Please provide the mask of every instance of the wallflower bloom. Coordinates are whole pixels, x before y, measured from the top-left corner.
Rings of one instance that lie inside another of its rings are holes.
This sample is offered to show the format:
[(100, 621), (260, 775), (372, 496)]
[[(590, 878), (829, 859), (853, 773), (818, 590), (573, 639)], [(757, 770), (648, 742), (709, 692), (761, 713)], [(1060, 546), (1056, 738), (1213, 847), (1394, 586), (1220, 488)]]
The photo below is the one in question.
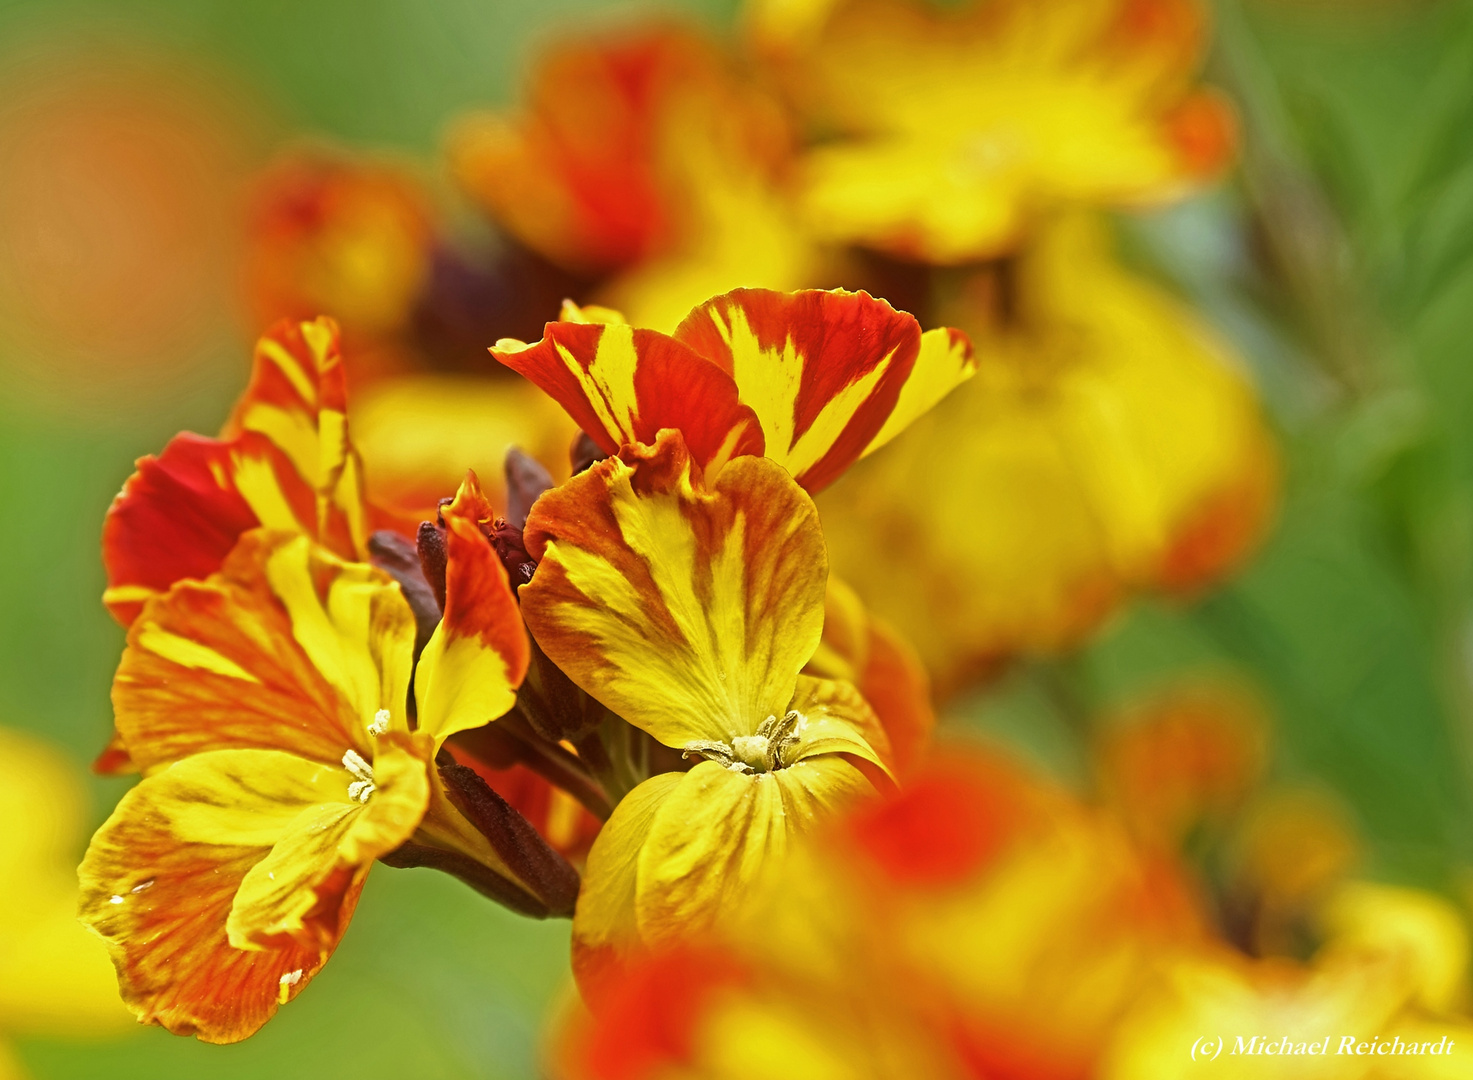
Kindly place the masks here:
[(522, 116), (488, 113), (468, 116), (458, 124), (450, 140), (450, 160), (462, 187), (520, 242), (566, 268), (594, 277), (610, 277), (598, 295), (628, 311), (639, 323), (669, 329), (701, 298), (743, 282), (758, 281), (785, 288), (798, 286), (811, 276), (812, 251), (786, 201), (780, 181), (793, 152), (788, 124), (775, 102), (731, 72), (729, 62), (712, 44), (690, 32), (661, 27), (611, 40), (563, 45), (543, 57), (534, 71)]
[(104, 1035), (120, 1030), (128, 1023), (128, 1014), (119, 1003), (103, 949), (75, 922), (76, 882), (72, 867), (75, 844), (83, 833), (83, 794), (76, 768), (38, 739), (0, 727), (0, 813), (8, 825), (0, 834), (0, 1079), (17, 1080), (26, 1074), (6, 1049), (6, 1038), (15, 1035), (72, 1036)]
[[(1277, 493), (1277, 453), (1251, 385), (1227, 349), (1174, 300), (1115, 265), (1095, 221), (1069, 218), (1055, 226), (1013, 268), (1007, 313), (989, 316), (980, 298), (970, 310), (982, 359), (976, 375), (886, 452), (866, 462), (821, 501), (833, 567), (916, 646), (944, 697), (999, 657), (1057, 650), (1079, 641), (1136, 589), (1191, 593), (1213, 583), (1241, 563), (1267, 529)], [(892, 585), (903, 567), (905, 588)]]
[(1139, 839), (1175, 846), (1203, 823), (1217, 823), (1240, 808), (1262, 778), (1269, 752), (1263, 706), (1245, 690), (1225, 683), (1200, 680), (1180, 684), (1135, 703), (1103, 724), (1096, 761), (1103, 793)]
[(537, 915), (570, 907), (577, 877), (558, 858), (541, 858), (525, 843), (494, 844), (472, 824), (510, 811), (489, 789), (451, 791), (432, 763), (446, 736), (493, 720), (511, 708), (528, 663), (528, 646), (503, 568), (477, 528), (485, 501), (469, 479), (445, 513), (448, 549), (445, 614), (414, 668), (414, 721), (407, 712), (416, 623), (399, 587), (382, 570), (338, 558), (299, 533), (256, 530), (244, 535), (218, 571), (202, 580), (183, 580), (147, 602), (133, 622), (113, 691), (117, 726), (144, 778), (122, 801), (93, 841), (82, 867), (82, 917), (112, 948), (124, 998), (140, 1019), (214, 1042), (233, 1042), (254, 1032), (315, 975), (340, 940), (373, 860), (405, 850), (413, 863), (451, 869), (508, 905)]
[(758, 457), (735, 458), (709, 484), (677, 431), (665, 431), (650, 448), (633, 444), (539, 499), (526, 525), (527, 549), (539, 562), (531, 582), (521, 588), (522, 612), (539, 646), (584, 691), (661, 742), (702, 760), (689, 772), (657, 774), (624, 797), (594, 844), (574, 923), (575, 973), (593, 993), (625, 950), (714, 926), (738, 910), (767, 882), (794, 838), (835, 808), (872, 789), (865, 762), (879, 775), (886, 746), (882, 728), (853, 686), (799, 676), (822, 635), (826, 569), (822, 538), (812, 502), (780, 467)]
[(1177, 198), (1221, 169), (1233, 147), (1232, 115), (1220, 98), (1191, 85), (1203, 40), (1204, 10), (1193, 0), (996, 0), (952, 10), (898, 0), (861, 0), (835, 10), (811, 54), (801, 57), (798, 80), (813, 112), (848, 136), (811, 150), (804, 163), (806, 220), (817, 235), (936, 263), (957, 263), (1004, 254), (1026, 235), (1039, 211), (1065, 202), (1119, 207), (1158, 203)]
[(566, 306), (561, 322), (547, 324), (544, 339), (532, 345), (504, 339), (491, 353), (556, 399), (606, 453), (616, 453), (622, 445), (653, 443), (660, 429), (680, 429), (695, 465), (710, 479), (735, 456), (763, 455), (784, 467), (803, 488), (817, 492), (862, 457), (887, 443), (972, 374), (976, 366), (967, 336), (949, 327), (923, 332), (914, 318), (863, 292), (807, 290), (787, 294), (764, 289), (739, 289), (699, 304), (671, 335), (631, 327), (614, 311)]

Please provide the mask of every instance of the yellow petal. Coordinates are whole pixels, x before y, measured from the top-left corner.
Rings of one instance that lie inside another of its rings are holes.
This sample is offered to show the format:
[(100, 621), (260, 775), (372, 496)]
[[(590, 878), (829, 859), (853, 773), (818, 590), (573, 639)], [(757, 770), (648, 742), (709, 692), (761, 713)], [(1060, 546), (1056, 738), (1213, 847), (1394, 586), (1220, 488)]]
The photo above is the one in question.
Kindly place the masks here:
[(677, 432), (664, 432), (654, 448), (629, 448), (543, 496), (534, 507), (525, 532), (529, 552), (541, 560), (533, 580), (520, 591), (523, 613), (537, 643), (580, 687), (618, 714), (670, 746), (753, 734), (766, 717), (785, 713), (799, 670), (816, 649), (822, 630), (826, 557), (812, 501), (779, 466), (761, 458), (735, 458), (707, 490), (693, 479), (691, 461)]
[(801, 713), (805, 718), (793, 756), (797, 760), (824, 754), (852, 754), (889, 772), (888, 741), (882, 724), (857, 689), (849, 683), (800, 676), (794, 698), (789, 707)]
[(481, 527), (490, 525), (495, 515), (472, 472), (462, 484), (452, 504), (442, 510), (447, 546), (445, 610), (440, 622), (420, 656), (415, 676), (418, 729), (440, 742), (453, 733), (482, 725), (503, 716), (515, 703), (516, 691), (527, 671), (530, 651), (527, 636), (506, 571)]
[(315, 547), (303, 536), (279, 545), (266, 559), (264, 573), (271, 590), (288, 612), (293, 637), (316, 669), (341, 693), (366, 727), (386, 707), (399, 728), (408, 729), (402, 712), (407, 698), (415, 632), (414, 617), (397, 584), (386, 573), (365, 564), (345, 563)]
[(365, 565), (340, 562), (302, 537), (256, 530), (243, 537), (221, 571), (202, 582), (179, 582), (167, 593), (150, 601), (134, 623), (113, 687), (114, 713), (131, 755), (145, 770), (196, 752), (231, 747), (281, 748), (324, 763), (337, 764), (348, 747), (370, 754), (365, 728), (386, 708), (396, 724), (406, 729), (405, 709), (414, 630), (413, 617), (398, 588), (386, 574)]
[(685, 777), (681, 773), (661, 773), (640, 784), (620, 801), (609, 820), (603, 825), (589, 853), (573, 925), (573, 969), (585, 994), (593, 996), (610, 975), (618, 954), (639, 944), (635, 911), (639, 853), (646, 840), (658, 808)]
[(711, 761), (699, 763), (662, 799), (638, 858), (636, 917), (641, 938), (650, 943), (708, 930), (726, 918), (733, 920), (781, 881), (785, 857), (794, 837), (808, 830), (852, 800), (873, 789), (858, 769), (839, 755), (822, 755), (802, 760), (787, 768), (760, 774), (738, 773)]
[[(330, 802), (308, 806), (293, 819), (267, 855), (246, 874), (235, 897), (227, 923), (228, 940), (236, 948), (262, 948), (284, 937), (301, 941), (319, 941), (325, 929), (308, 918), (321, 906), (323, 888), (344, 870), (360, 879), (374, 860), (408, 840), (424, 816), (431, 792), (427, 771), (432, 745), (427, 736), (392, 733), (379, 740), (372, 764), (373, 788), (366, 801)], [(326, 927), (329, 942), (339, 929), (334, 923)]]

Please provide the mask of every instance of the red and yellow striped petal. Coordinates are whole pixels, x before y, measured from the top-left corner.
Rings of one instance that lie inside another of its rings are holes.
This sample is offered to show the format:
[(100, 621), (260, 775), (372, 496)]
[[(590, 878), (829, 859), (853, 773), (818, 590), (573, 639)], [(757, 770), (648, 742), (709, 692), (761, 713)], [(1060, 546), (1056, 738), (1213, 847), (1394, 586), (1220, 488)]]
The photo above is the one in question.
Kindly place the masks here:
[(311, 760), (336, 764), (349, 747), (368, 753), (366, 728), (381, 709), (389, 709), (394, 726), (403, 729), (414, 634), (414, 619), (396, 584), (383, 572), (362, 564), (345, 563), (311, 545), (307, 537), (261, 531), (245, 535), (219, 572), (201, 582), (183, 581), (147, 604), (133, 626), (112, 690), (116, 721), (127, 750), (144, 771), (201, 751), (231, 748), (283, 749)]
[[(785, 467), (808, 490), (818, 490), (945, 393), (938, 389), (961, 363), (943, 350), (928, 359), (923, 382), (909, 397), (906, 411), (892, 428), (886, 429), (921, 353), (921, 329), (914, 318), (863, 292), (807, 290), (794, 293), (742, 288), (706, 302), (690, 314), (676, 331), (676, 338), (732, 375), (743, 403), (751, 407), (761, 423), (767, 456)], [(970, 349), (961, 333), (947, 330), (948, 337), (969, 361)]]
[(345, 387), (336, 325), (325, 318), (310, 323), (279, 322), (257, 343), (252, 380), (218, 441), (187, 433), (174, 438), (159, 458), (144, 457), (110, 508), (104, 528), (103, 549), (109, 582), (104, 601), (124, 625), (136, 617), (145, 599), (184, 578), (202, 578), (215, 571), (241, 533), (256, 527), (301, 531), (345, 558), (362, 558), (369, 528), (363, 496), (361, 463), (348, 440), (345, 411)]
[(242, 533), (258, 526), (315, 534), (316, 508), (313, 492), (303, 483), (286, 455), (266, 438), (254, 432), (226, 442), (186, 433), (174, 437), (159, 457), (143, 457), (108, 512), (103, 531), (103, 556), (109, 582), (103, 600), (120, 623), (131, 624), (148, 598), (187, 578), (202, 579), (217, 570)]
[[(543, 340), (531, 346), (505, 339), (490, 351), (496, 359), (524, 376), (559, 402), (574, 420), (609, 454), (630, 443), (653, 443), (659, 430), (678, 428), (700, 468), (713, 471), (735, 455), (760, 455), (763, 451), (762, 434), (754, 414), (740, 402), (737, 385), (725, 371), (664, 334), (615, 322), (566, 321), (547, 324)], [(581, 309), (579, 318), (594, 318), (600, 309)]]
[(970, 340), (962, 331), (945, 327), (922, 333), (919, 352), (912, 372), (902, 388), (898, 402), (880, 431), (864, 450), (866, 455), (886, 444), (932, 408), (976, 372), (976, 362)]
[(677, 432), (666, 431), (653, 447), (629, 447), (539, 499), (524, 531), (529, 553), (541, 561), (532, 581), (521, 589), (522, 612), (537, 643), (580, 687), (618, 714), (670, 746), (751, 735), (769, 715), (782, 715), (793, 695), (796, 674), (818, 646), (822, 630), (826, 557), (815, 509), (807, 495), (776, 464), (754, 456), (734, 459), (707, 489)]
[(451, 505), (443, 509), (447, 549), (445, 607), (441, 621), (421, 654), (415, 677), (419, 730), (434, 738), (437, 745), (450, 735), (495, 720), (511, 709), (530, 661), (530, 644), (504, 567), (482, 529), (490, 527), (496, 516), (472, 472), (468, 474)]
[[(128, 793), (95, 837), (80, 869), (82, 921), (110, 944), (125, 1001), (145, 1023), (157, 1023), (178, 1034), (196, 1033), (207, 1042), (233, 1042), (252, 1034), (317, 973), (342, 935), (372, 860), (403, 841), (413, 830), (428, 801), (427, 745), (402, 736), (383, 757), (378, 787), (365, 803), (348, 795), (353, 776), (341, 766), (312, 762), (275, 750), (225, 750), (195, 755), (147, 777)], [(267, 863), (287, 883), (277, 889), (258, 870)]]

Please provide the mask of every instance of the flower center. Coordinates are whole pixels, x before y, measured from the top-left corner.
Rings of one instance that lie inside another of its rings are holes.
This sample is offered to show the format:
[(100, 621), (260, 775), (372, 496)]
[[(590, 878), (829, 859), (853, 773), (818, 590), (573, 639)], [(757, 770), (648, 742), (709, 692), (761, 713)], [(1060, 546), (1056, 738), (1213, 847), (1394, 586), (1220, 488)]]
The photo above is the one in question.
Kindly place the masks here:
[(342, 764), (355, 779), (348, 786), (349, 797), (365, 804), (376, 789), (372, 765), (353, 749), (348, 749), (342, 759)]
[(792, 765), (789, 754), (798, 744), (807, 719), (796, 710), (790, 710), (781, 718), (770, 716), (760, 725), (755, 735), (734, 737), (730, 743), (712, 740), (693, 741), (683, 748), (682, 756), (688, 758), (698, 757), (718, 763), (732, 771), (748, 774), (766, 773)]

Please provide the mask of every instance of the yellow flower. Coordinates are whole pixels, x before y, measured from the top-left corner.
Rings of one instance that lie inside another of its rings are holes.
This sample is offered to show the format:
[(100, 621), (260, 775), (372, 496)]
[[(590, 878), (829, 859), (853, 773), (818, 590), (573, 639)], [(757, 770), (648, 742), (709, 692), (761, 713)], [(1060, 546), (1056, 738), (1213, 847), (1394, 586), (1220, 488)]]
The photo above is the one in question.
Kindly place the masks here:
[(1177, 302), (1115, 265), (1094, 221), (1075, 217), (1056, 224), (1017, 264), (1008, 264), (1010, 317), (989, 323), (984, 308), (969, 308), (979, 361), (976, 375), (882, 454), (862, 463), (821, 501), (833, 567), (918, 648), (944, 697), (999, 657), (1060, 649), (1082, 638), (1135, 589), (1190, 591), (1210, 583), (1239, 564), (1265, 530), (1277, 488), (1276, 452), (1251, 385), (1228, 350)]
[(556, 856), (526, 858), (533, 848), (488, 841), (482, 818), (504, 809), (488, 792), (481, 806), (430, 765), (446, 737), (497, 718), (511, 708), (528, 663), (528, 645), (505, 573), (476, 524), (489, 512), (470, 479), (445, 512), (448, 550), (445, 611), (414, 669), (415, 724), (408, 715), (416, 623), (398, 585), (379, 569), (337, 558), (301, 534), (254, 530), (244, 535), (218, 571), (201, 581), (184, 579), (146, 602), (134, 621), (113, 688), (117, 728), (144, 777), (95, 835), (81, 869), (81, 918), (111, 947), (125, 1001), (142, 1020), (218, 1043), (245, 1038), (305, 987), (336, 947), (374, 860), (396, 853), (399, 863), (448, 868), (510, 905), (537, 915), (570, 907), (577, 876)]
[(622, 799), (592, 847), (574, 922), (575, 973), (592, 993), (634, 946), (713, 927), (743, 907), (769, 880), (795, 836), (871, 787), (886, 748), (883, 730), (854, 687), (799, 675), (819, 644), (824, 618), (826, 562), (814, 504), (780, 466), (758, 457), (737, 457), (707, 484), (678, 432), (666, 430), (651, 447), (633, 444), (539, 499), (526, 525), (527, 549), (539, 562), (534, 578), (520, 590), (524, 616), (539, 646), (578, 686), (624, 719), (699, 762), (688, 772), (660, 773)]
[(0, 815), (7, 824), (0, 834), (0, 1079), (24, 1075), (5, 1049), (5, 1037), (16, 1035), (87, 1035), (114, 1032), (127, 1025), (128, 1015), (118, 1002), (104, 951), (75, 921), (76, 883), (72, 869), (73, 847), (82, 833), (83, 791), (75, 769), (58, 753), (37, 739), (0, 727)]
[[(804, 163), (806, 224), (821, 238), (869, 245), (901, 256), (939, 263), (958, 263), (1005, 253), (1026, 235), (1039, 211), (1064, 202), (1121, 207), (1157, 203), (1178, 197), (1218, 170), (1230, 156), (1234, 132), (1227, 106), (1192, 83), (1203, 37), (1204, 11), (1192, 0), (992, 0), (951, 10), (900, 0), (864, 0), (839, 7), (795, 76), (817, 116), (844, 136), (811, 150)], [(813, 5), (764, 5), (766, 23), (779, 24), (772, 9)]]

